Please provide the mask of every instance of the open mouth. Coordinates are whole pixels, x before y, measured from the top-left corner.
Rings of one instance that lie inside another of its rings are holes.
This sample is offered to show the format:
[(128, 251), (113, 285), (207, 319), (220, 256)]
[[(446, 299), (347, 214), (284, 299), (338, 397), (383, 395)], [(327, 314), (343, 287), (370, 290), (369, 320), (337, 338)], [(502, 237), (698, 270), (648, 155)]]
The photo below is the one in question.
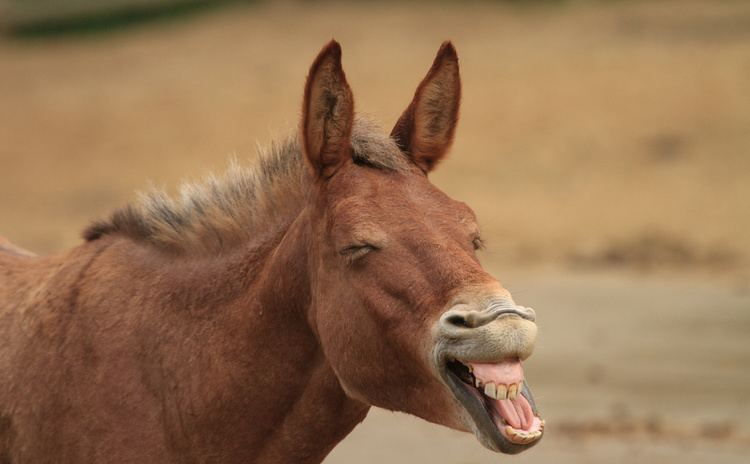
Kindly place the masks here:
[(535, 407), (533, 397), (525, 381), (521, 361), (516, 358), (495, 363), (462, 362), (452, 359), (445, 364), (444, 377), (456, 397), (467, 410), (474, 420), (479, 431), (483, 436), (479, 438), (491, 448), (510, 454), (518, 453), (538, 442), (543, 434), (544, 421), (538, 417)]

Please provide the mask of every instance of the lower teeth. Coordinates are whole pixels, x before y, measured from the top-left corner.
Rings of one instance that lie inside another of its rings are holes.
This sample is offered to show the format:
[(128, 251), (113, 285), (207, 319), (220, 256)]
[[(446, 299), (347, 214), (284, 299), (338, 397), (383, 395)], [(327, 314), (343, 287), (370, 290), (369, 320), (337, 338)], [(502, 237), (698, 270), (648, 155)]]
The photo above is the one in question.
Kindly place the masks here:
[(535, 440), (539, 438), (542, 433), (540, 429), (534, 432), (529, 432), (517, 430), (510, 426), (506, 426), (505, 431), (508, 436), (515, 442), (525, 444)]

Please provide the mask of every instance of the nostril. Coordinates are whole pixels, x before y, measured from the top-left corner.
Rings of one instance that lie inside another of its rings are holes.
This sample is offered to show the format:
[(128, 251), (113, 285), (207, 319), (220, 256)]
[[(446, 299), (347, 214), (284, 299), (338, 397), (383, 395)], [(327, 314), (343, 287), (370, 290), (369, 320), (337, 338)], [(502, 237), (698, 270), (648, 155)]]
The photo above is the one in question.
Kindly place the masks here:
[(456, 310), (454, 309), (444, 314), (442, 318), (442, 324), (447, 328), (452, 328), (471, 329), (479, 327), (485, 323), (482, 319), (481, 314), (475, 311), (469, 310)]
[(445, 320), (448, 324), (459, 327), (465, 328), (469, 327), (468, 321), (464, 315), (454, 313), (446, 317)]

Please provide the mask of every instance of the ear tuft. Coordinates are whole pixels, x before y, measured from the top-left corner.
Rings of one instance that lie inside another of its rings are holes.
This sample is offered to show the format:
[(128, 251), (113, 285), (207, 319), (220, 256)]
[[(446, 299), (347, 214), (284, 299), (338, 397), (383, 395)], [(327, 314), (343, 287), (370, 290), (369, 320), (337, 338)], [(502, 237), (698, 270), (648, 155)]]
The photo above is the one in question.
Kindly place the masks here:
[(452, 143), (458, 118), (461, 92), (461, 87), (457, 53), (451, 42), (446, 41), (441, 46), (429, 71), (416, 90), (414, 98), (394, 127), (391, 134), (401, 149), (425, 172), (431, 171), (446, 154)]
[(349, 155), (350, 139), (354, 116), (354, 107), (353, 96), (341, 64), (342, 49), (337, 41), (331, 40), (320, 52), (311, 66), (305, 87), (301, 126), (302, 147), (307, 158), (317, 173), (323, 177), (330, 177)]
[(450, 60), (457, 63), (458, 61), (457, 51), (451, 41), (444, 41), (441, 45), (437, 53), (433, 64), (440, 62), (446, 59)]

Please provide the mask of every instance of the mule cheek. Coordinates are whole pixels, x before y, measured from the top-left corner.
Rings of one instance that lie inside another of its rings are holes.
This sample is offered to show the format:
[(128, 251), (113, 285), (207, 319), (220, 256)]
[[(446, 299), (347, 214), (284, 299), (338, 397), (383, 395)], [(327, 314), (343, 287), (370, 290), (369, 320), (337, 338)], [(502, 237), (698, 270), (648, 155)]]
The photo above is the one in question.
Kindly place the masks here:
[(347, 395), (362, 402), (389, 410), (399, 411), (415, 415), (431, 422), (459, 429), (467, 430), (460, 416), (461, 412), (434, 373), (422, 362), (415, 362), (413, 352), (416, 336), (410, 330), (387, 332), (383, 324), (375, 318), (351, 308), (349, 322), (345, 326), (338, 321), (329, 321), (321, 326), (320, 339), (327, 357)]
[(318, 310), (318, 329), (320, 342), (325, 355), (348, 395), (369, 404), (375, 404), (374, 397), (382, 388), (382, 382), (388, 375), (386, 368), (387, 364), (383, 362), (385, 355), (378, 326), (374, 320), (368, 317), (362, 308), (344, 295), (329, 294), (321, 299), (328, 302), (321, 305)]
[[(432, 422), (464, 430), (464, 423), (460, 418), (460, 411), (430, 365), (430, 333), (425, 321), (411, 308), (405, 307), (395, 296), (380, 292), (370, 283), (358, 282), (366, 288), (350, 283), (319, 297), (321, 301), (333, 302), (326, 305), (321, 305), (318, 311), (318, 330), (323, 349), (343, 388), (350, 397), (385, 409), (401, 411), (415, 415)], [(344, 282), (349, 280), (343, 277), (332, 281)]]

